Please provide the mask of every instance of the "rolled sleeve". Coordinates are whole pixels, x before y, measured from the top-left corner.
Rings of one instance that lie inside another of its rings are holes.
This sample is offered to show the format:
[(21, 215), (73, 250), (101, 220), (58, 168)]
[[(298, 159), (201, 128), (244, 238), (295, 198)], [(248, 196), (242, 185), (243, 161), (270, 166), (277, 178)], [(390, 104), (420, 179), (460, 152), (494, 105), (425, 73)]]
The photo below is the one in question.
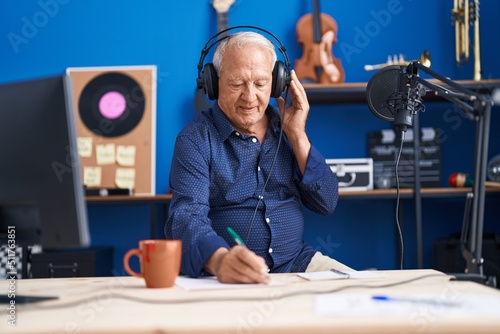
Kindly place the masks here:
[(338, 199), (338, 180), (335, 173), (331, 170), (322, 154), (313, 146), (311, 147), (305, 171), (298, 185), (304, 205), (316, 213), (327, 215), (333, 213), (337, 205)]

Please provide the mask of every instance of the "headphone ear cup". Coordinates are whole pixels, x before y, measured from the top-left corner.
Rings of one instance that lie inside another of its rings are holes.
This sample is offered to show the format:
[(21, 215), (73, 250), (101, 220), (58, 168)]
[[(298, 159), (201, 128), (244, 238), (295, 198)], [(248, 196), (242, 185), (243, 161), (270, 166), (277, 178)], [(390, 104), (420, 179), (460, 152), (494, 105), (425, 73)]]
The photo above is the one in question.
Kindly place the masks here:
[(203, 86), (204, 89), (206, 94), (210, 100), (214, 100), (217, 99), (218, 95), (218, 77), (215, 68), (212, 63), (207, 63), (204, 67), (202, 74), (202, 78)]
[(281, 96), (281, 94), (285, 89), (288, 83), (287, 76), (287, 75), (284, 64), (282, 61), (276, 61), (273, 70), (272, 78), (272, 82), (271, 97), (277, 98), (277, 97)]

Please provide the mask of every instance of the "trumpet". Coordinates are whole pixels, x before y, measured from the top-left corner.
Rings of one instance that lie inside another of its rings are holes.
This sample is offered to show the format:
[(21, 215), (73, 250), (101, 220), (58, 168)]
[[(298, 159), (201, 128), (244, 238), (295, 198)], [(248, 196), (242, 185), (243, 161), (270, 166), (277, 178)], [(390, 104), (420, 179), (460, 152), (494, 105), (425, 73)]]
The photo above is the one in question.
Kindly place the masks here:
[[(386, 63), (379, 64), (373, 65), (365, 65), (364, 68), (365, 71), (370, 71), (380, 69), (386, 66), (393, 65), (399, 65), (404, 66), (408, 65), (411, 61), (406, 60), (403, 54), (397, 55), (389, 55)], [(429, 51), (424, 50), (421, 56), (417, 60), (423, 65), (427, 67), (431, 67), (431, 59)]]
[(467, 0), (454, 0), (454, 7), (452, 10), (452, 16), (455, 27), (455, 41), (456, 61), (459, 66), (464, 65), (470, 58), (469, 50), (470, 46), (470, 37), (469, 30), (470, 26), (474, 26), (474, 70), (473, 79), (477, 81), (481, 80), (482, 75), (481, 73), (480, 50), (479, 25), (479, 0), (475, 0), (470, 2)]

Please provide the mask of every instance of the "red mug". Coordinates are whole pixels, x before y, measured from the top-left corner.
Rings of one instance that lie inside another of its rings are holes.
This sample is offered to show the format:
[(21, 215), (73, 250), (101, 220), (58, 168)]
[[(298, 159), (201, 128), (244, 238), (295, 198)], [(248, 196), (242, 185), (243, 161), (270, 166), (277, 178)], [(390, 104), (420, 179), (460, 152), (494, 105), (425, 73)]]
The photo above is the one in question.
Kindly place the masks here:
[[(180, 270), (182, 250), (182, 244), (180, 240), (168, 240), (161, 239), (157, 240), (143, 240), (139, 241), (139, 247), (127, 251), (123, 259), (124, 268), (129, 275), (145, 279), (147, 288), (165, 288), (172, 287), (175, 283), (175, 281), (179, 274)], [(129, 260), (133, 256), (138, 256), (140, 264), (140, 272), (137, 272), (130, 268)]]

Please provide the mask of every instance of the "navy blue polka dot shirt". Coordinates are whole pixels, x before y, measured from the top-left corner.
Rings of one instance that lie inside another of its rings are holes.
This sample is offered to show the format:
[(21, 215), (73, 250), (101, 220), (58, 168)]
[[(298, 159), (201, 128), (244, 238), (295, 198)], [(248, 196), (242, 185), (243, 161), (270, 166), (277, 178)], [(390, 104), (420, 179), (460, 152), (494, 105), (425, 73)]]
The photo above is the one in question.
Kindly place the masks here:
[(327, 164), (323, 156), (311, 145), (305, 172), (301, 174), (290, 145), (284, 133), (276, 156), (280, 134), (278, 110), (270, 106), (265, 110), (270, 123), (262, 146), (256, 137), (243, 134), (236, 131), (216, 102), (213, 107), (199, 115), (182, 130), (177, 137), (171, 166), (170, 185), (173, 194), (165, 227), (166, 239), (181, 239), (183, 244), (181, 273), (194, 278), (204, 274), (203, 266), (212, 254), (220, 247), (230, 248), (235, 242), (226, 230), (231, 226), (243, 239), (247, 247), (265, 260), (272, 273), (304, 271), (316, 251), (302, 240), (304, 224), (302, 205), (317, 213), (325, 215), (333, 213), (338, 201), (338, 180)]

